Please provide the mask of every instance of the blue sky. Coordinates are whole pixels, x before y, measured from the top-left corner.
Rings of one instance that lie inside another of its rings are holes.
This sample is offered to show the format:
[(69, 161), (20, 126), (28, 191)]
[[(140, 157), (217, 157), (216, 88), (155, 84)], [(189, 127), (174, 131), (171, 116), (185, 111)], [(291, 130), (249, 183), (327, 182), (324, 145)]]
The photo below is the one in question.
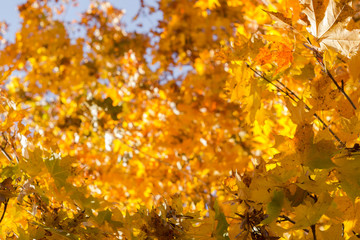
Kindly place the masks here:
[[(125, 9), (125, 14), (122, 19), (122, 21), (125, 26), (125, 30), (128, 32), (137, 31), (137, 32), (146, 33), (152, 28), (156, 27), (157, 23), (157, 20), (161, 19), (162, 17), (161, 13), (152, 14), (145, 17), (140, 16), (135, 23), (131, 19), (137, 14), (140, 7), (140, 0), (108, 0), (112, 5), (120, 9)], [(5, 36), (6, 39), (13, 41), (15, 37), (15, 34), (20, 27), (21, 27), (20, 22), (21, 20), (18, 13), (17, 6), (26, 2), (26, 0), (0, 0), (1, 4), (0, 11), (0, 21), (5, 21), (8, 23), (9, 27), (7, 34)], [(76, 0), (80, 4), (76, 7), (72, 7), (71, 4), (68, 4), (69, 8), (65, 11), (65, 17), (60, 15), (60, 19), (70, 21), (75, 19), (80, 20), (81, 13), (86, 11), (91, 1), (92, 0)], [(193, 69), (188, 66), (184, 66), (180, 68), (178, 67), (174, 68), (174, 76), (177, 77)], [(152, 0), (145, 0), (145, 4), (149, 4), (152, 6), (156, 7), (156, 1)], [(155, 70), (158, 65), (150, 65), (151, 58), (149, 55), (147, 58), (151, 69)], [(142, 27), (137, 26), (141, 22)], [(73, 0), (69, 0), (70, 3)]]
[[(122, 20), (126, 27), (124, 28), (128, 31), (135, 31), (146, 32), (152, 27), (156, 27), (156, 20), (161, 17), (159, 14), (151, 16), (145, 19), (140, 17), (134, 24), (131, 19), (135, 16), (139, 9), (140, 5), (140, 0), (108, 0), (114, 6), (121, 9), (125, 9), (126, 13)], [(26, 2), (26, 0), (2, 0), (0, 10), (0, 21), (6, 21), (9, 25), (9, 30), (6, 38), (10, 40), (14, 39), (14, 35), (16, 31), (20, 28), (20, 20), (17, 8), (18, 5)], [(75, 19), (80, 20), (80, 13), (85, 11), (91, 1), (89, 0), (78, 0), (79, 6), (75, 8), (71, 6), (66, 12), (65, 20), (70, 20)], [(140, 21), (143, 26), (142, 28), (138, 27), (137, 25)], [(146, 3), (154, 2), (156, 1), (145, 1)]]

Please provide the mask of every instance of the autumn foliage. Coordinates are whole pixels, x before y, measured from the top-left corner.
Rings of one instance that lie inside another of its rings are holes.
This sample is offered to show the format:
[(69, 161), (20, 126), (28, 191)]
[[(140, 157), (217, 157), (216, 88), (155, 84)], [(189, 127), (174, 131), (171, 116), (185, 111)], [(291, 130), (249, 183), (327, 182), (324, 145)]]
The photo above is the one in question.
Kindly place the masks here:
[(149, 32), (126, 32), (122, 21), (123, 11), (104, 1), (92, 1), (78, 22), (65, 20), (67, 8), (76, 8), (77, 0), (30, 0), (18, 6), (22, 26), (11, 41), (6, 38), (7, 22), (0, 23), (1, 120), (0, 155), (0, 239), (256, 239), (261, 240), (284, 239), (360, 239), (360, 81), (360, 2), (345, 0), (173, 0), (143, 1), (134, 22), (146, 21), (154, 14), (161, 14), (161, 18)]

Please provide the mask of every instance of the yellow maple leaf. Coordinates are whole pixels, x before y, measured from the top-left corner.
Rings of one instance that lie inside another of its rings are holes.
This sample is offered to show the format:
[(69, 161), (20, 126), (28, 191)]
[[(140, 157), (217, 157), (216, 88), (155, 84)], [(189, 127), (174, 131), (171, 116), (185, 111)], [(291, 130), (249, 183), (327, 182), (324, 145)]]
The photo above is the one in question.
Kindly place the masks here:
[(304, 12), (307, 16), (310, 23), (308, 30), (318, 41), (322, 49), (326, 49), (326, 47), (332, 47), (341, 52), (344, 56), (349, 57), (358, 51), (360, 44), (360, 29), (347, 30), (346, 27), (355, 13), (351, 6), (352, 6), (351, 1), (341, 1), (340, 3), (334, 0), (329, 0), (326, 8), (324, 5), (324, 1), (320, 0), (304, 0), (303, 3), (305, 6)]

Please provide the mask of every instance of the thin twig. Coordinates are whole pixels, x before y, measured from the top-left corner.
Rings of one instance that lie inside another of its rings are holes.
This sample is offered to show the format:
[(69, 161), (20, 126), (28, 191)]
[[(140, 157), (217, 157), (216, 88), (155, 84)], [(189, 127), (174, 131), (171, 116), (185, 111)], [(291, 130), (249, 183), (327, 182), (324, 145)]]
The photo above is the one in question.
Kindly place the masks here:
[(336, 81), (332, 75), (326, 67), (325, 70), (327, 74), (336, 86), (338, 89), (345, 97), (350, 103), (354, 109), (355, 110), (357, 109), (355, 105), (348, 95), (346, 94), (344, 90), (344, 86), (340, 86)]
[[(12, 148), (14, 152), (15, 157), (17, 161), (17, 163), (19, 163), (19, 159), (17, 155), (16, 150), (14, 146), (13, 142), (9, 141), (7, 137), (4, 135), (4, 131), (2, 134), (4, 141), (5, 139), (6, 144), (9, 144)], [(9, 155), (5, 150), (5, 148), (1, 147), (1, 150), (6, 157), (13, 163), (13, 162)]]
[(0, 219), (0, 223), (1, 223), (5, 215), (7, 207), (9, 200), (9, 198), (5, 200), (4, 205), (4, 209), (2, 215)]
[[(296, 103), (301, 100), (296, 94), (281, 82), (278, 80), (275, 81), (280, 84), (284, 89), (281, 88), (268, 79), (263, 75), (256, 70), (251, 67), (250, 66), (248, 63), (245, 63), (247, 67), (260, 77), (269, 83), (276, 88), (276, 89), (284, 94), (290, 98), (290, 99)], [(329, 126), (315, 113), (312, 115), (319, 121), (320, 121), (323, 126), (328, 129), (331, 134), (339, 143), (341, 148), (345, 147), (345, 143), (331, 130), (330, 126)], [(312, 109), (305, 103), (304, 102), (305, 109), (309, 111)], [(299, 101), (297, 101), (294, 99), (295, 98)]]
[(312, 225), (310, 226), (312, 231), (313, 237), (314, 240), (317, 240), (316, 235), (316, 230), (315, 225)]
[[(296, 224), (296, 222), (292, 220), (288, 217), (284, 215), (280, 215), (279, 217), (284, 219), (280, 220), (277, 220), (277, 222), (287, 221), (293, 224)], [(307, 229), (303, 229), (304, 232), (309, 233), (309, 230)]]
[(12, 163), (14, 163), (10, 156), (9, 155), (3, 147), (0, 147), (0, 149), (4, 156)]
[[(324, 63), (322, 54), (315, 48), (311, 46), (308, 46), (304, 43), (303, 45), (307, 48), (313, 51), (313, 53), (316, 59), (319, 63), (325, 72), (330, 78), (337, 88), (345, 97), (350, 103), (355, 110), (357, 109), (355, 105), (348, 95), (345, 93), (344, 89), (343, 80), (342, 82), (342, 86), (339, 85), (334, 78), (330, 72), (326, 67), (325, 63)], [(311, 45), (312, 45), (310, 39), (307, 38), (308, 43)]]
[[(345, 147), (345, 145), (340, 139), (331, 129), (316, 113), (312, 114), (321, 122), (325, 129), (326, 127), (333, 136), (341, 145), (343, 147)], [(275, 81), (277, 82), (289, 92), (299, 101), (301, 101), (301, 100), (294, 92), (281, 82), (278, 80)], [(304, 103), (306, 110), (310, 111), (311, 110), (309, 106), (308, 105)]]
[(355, 236), (355, 237), (360, 238), (360, 234), (359, 234), (354, 231), (352, 231)]
[(280, 221), (288, 221), (293, 224), (295, 224), (295, 221), (292, 220), (288, 217), (284, 215), (280, 215), (279, 217), (284, 219), (282, 220), (277, 220)]
[(10, 142), (10, 144), (14, 152), (15, 157), (17, 161), (18, 164), (20, 162), (16, 152), (16, 150), (14, 146), (13, 142)]
[(292, 100), (297, 103), (295, 99), (287, 92), (275, 84), (260, 73), (256, 70), (251, 67), (250, 66), (248, 63), (245, 63), (247, 67), (260, 77), (262, 78), (273, 86), (279, 91), (286, 95), (287, 96)]

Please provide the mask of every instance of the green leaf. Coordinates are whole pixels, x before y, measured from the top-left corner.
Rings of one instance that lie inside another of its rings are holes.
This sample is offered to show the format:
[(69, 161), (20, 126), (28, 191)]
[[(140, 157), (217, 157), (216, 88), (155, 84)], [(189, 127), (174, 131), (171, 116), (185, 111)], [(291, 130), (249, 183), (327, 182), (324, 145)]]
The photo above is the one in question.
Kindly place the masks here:
[(308, 227), (317, 223), (322, 216), (324, 214), (331, 204), (333, 199), (330, 197), (329, 193), (325, 192), (320, 194), (316, 203), (312, 203), (308, 201), (304, 204), (302, 204), (295, 208), (295, 212), (296, 216), (294, 220), (296, 222), (292, 229), (299, 229)]
[(215, 215), (215, 219), (218, 221), (215, 232), (216, 236), (216, 239), (223, 239), (230, 240), (230, 238), (226, 235), (228, 234), (228, 230), (227, 230), (229, 225), (226, 220), (226, 218), (224, 214), (221, 210), (218, 204), (218, 202), (216, 199), (214, 205)]
[(1, 169), (1, 175), (4, 177), (11, 177), (15, 178), (23, 176), (22, 175), (22, 174), (20, 170), (19, 165), (14, 165), (16, 166), (9, 165), (11, 166), (5, 166), (5, 167)]
[(337, 167), (338, 175), (338, 179), (339, 177), (341, 187), (346, 193), (354, 202), (359, 195), (360, 197), (360, 178), (359, 174), (360, 168), (360, 156), (355, 154), (351, 154), (351, 156), (348, 152), (347, 154), (344, 153), (343, 155), (341, 154), (333, 159)]
[(36, 148), (34, 151), (34, 152), (29, 151), (29, 158), (27, 159), (22, 158), (20, 161), (19, 165), (21, 169), (32, 177), (36, 177), (40, 175), (41, 175), (45, 168), (44, 162), (43, 159), (43, 152), (40, 148)]
[(279, 216), (282, 209), (283, 204), (284, 200), (284, 195), (283, 191), (274, 191), (274, 194), (272, 198), (271, 202), (269, 202), (267, 206), (267, 210), (268, 218), (267, 218), (261, 222), (264, 224), (268, 224), (272, 222)]
[(351, 176), (342, 176), (340, 177), (342, 190), (343, 189), (346, 193), (347, 195), (354, 203), (356, 199), (356, 198), (360, 196), (360, 181), (359, 177), (349, 175)]
[(309, 152), (307, 156), (307, 164), (310, 168), (314, 169), (316, 168), (321, 169), (325, 169), (330, 168), (335, 166), (335, 165), (331, 160), (331, 158), (336, 150), (333, 141), (330, 141), (322, 140), (317, 143), (310, 146)]
[(110, 222), (111, 220), (112, 213), (111, 212), (108, 208), (107, 210), (103, 211), (101, 211), (99, 212), (97, 217), (97, 221), (99, 224), (103, 224), (105, 221)]
[(45, 164), (49, 172), (53, 178), (57, 187), (60, 188), (66, 185), (66, 179), (69, 177), (70, 173), (69, 169), (71, 166), (71, 159), (72, 158), (68, 157), (63, 158), (56, 156), (54, 154), (49, 158), (45, 159)]

